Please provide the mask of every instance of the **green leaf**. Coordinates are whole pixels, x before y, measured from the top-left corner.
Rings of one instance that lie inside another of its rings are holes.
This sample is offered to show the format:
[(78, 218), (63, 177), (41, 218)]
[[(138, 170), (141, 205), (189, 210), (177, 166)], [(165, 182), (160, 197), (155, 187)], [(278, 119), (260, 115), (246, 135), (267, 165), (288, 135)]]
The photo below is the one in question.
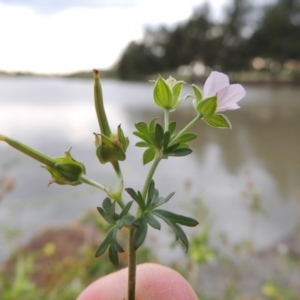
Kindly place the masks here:
[(166, 108), (168, 109), (172, 108), (172, 103), (173, 97), (171, 89), (164, 79), (163, 78), (159, 76), (155, 84), (153, 94), (154, 100), (157, 106), (162, 108)]
[(217, 98), (216, 96), (212, 96), (212, 97), (207, 98), (200, 101), (197, 105), (197, 109), (198, 113), (202, 115), (205, 118), (209, 118), (213, 116), (216, 111), (217, 107)]
[(217, 128), (227, 128), (231, 129), (231, 125), (230, 121), (223, 115), (221, 114), (217, 114), (209, 118), (204, 118), (205, 122), (210, 125)]
[(142, 133), (147, 135), (148, 133), (148, 128), (147, 124), (143, 122), (138, 122), (140, 123), (136, 123), (135, 126), (138, 131)]
[(155, 149), (154, 147), (150, 147), (152, 148), (148, 148), (147, 151), (146, 149), (143, 155), (143, 164), (145, 165), (153, 160), (155, 156)]
[(149, 137), (149, 135), (144, 134), (140, 132), (133, 132), (133, 134), (140, 138), (149, 144), (152, 145), (153, 143), (152, 139)]
[(179, 148), (177, 149), (176, 149), (170, 152), (168, 151), (166, 154), (169, 156), (177, 156), (179, 157), (188, 155), (193, 152), (192, 151), (190, 148)]
[(156, 123), (158, 118), (154, 118), (150, 123), (149, 128), (149, 132), (152, 137), (153, 133), (154, 135)]
[(115, 228), (113, 226), (108, 232), (105, 238), (102, 242), (98, 247), (95, 253), (95, 256), (98, 257), (102, 255), (106, 250), (110, 244), (113, 237)]
[[(103, 201), (102, 205), (103, 209), (107, 212), (112, 212), (112, 202), (110, 198), (106, 197)], [(114, 210), (113, 211), (114, 213)]]
[(177, 122), (173, 121), (169, 123), (169, 130), (171, 134), (171, 136), (174, 132), (176, 128), (176, 123)]
[(176, 141), (176, 143), (167, 148), (164, 152), (165, 153), (172, 152), (180, 146), (180, 143), (177, 143)]
[(177, 138), (177, 142), (182, 143), (187, 143), (195, 139), (196, 139), (197, 135), (193, 133), (187, 133), (183, 134), (178, 140)]
[(154, 228), (160, 230), (161, 226), (158, 220), (149, 212), (148, 212), (145, 214), (145, 218), (148, 224)]
[(178, 239), (178, 238), (182, 241), (185, 246), (186, 250), (187, 253), (188, 249), (188, 240), (184, 232), (180, 226), (175, 223), (174, 222), (163, 215), (157, 212), (157, 210), (153, 211), (152, 212), (152, 213), (165, 221), (173, 230), (175, 234), (176, 238), (177, 241)]
[(170, 141), (171, 135), (170, 131), (166, 131), (164, 134), (163, 141), (163, 148), (166, 149), (167, 149), (168, 145)]
[(202, 97), (202, 93), (201, 91), (196, 85), (192, 84), (191, 86), (192, 86), (197, 102), (197, 103), (201, 101), (203, 96)]
[(198, 225), (199, 224), (198, 221), (192, 218), (181, 215), (176, 214), (165, 210), (157, 209), (152, 211), (153, 214), (158, 214), (162, 215), (172, 221), (179, 224), (190, 227), (194, 227)]
[(151, 145), (149, 143), (145, 142), (137, 142), (135, 145), (135, 146), (140, 147), (151, 147)]
[(187, 237), (185, 233), (179, 225), (175, 224), (173, 226), (175, 227), (172, 227), (175, 232), (175, 235), (181, 240), (184, 245), (186, 249), (185, 253), (186, 252), (187, 252), (189, 247), (189, 243)]
[(160, 124), (156, 124), (155, 131), (155, 143), (156, 147), (160, 150), (162, 147), (162, 142), (164, 135), (164, 131), (161, 125)]
[(120, 219), (118, 221), (117, 219), (116, 226), (119, 230), (120, 229), (124, 226), (124, 220)]
[(125, 188), (125, 189), (130, 196), (131, 196), (133, 200), (135, 200), (143, 212), (145, 209), (145, 203), (143, 198), (140, 192), (138, 194), (131, 188)]
[(142, 226), (145, 222), (145, 216), (143, 212), (137, 219), (136, 217), (132, 223), (132, 225), (138, 227)]
[(127, 203), (123, 209), (120, 215), (120, 218), (124, 217), (128, 212), (130, 209), (132, 205), (133, 201), (131, 201)]
[(133, 224), (134, 219), (135, 221), (135, 217), (131, 215), (127, 215), (122, 218), (122, 219), (124, 223), (125, 226), (132, 226)]
[(116, 266), (118, 266), (119, 262), (118, 257), (118, 253), (115, 248), (111, 245), (110, 244), (109, 251), (109, 258), (113, 265), (114, 264)]
[(115, 238), (112, 242), (112, 245), (117, 252), (122, 253), (124, 252), (124, 250)]
[(148, 229), (147, 223), (144, 223), (140, 226), (136, 228), (133, 234), (133, 243), (135, 250), (138, 249), (145, 239), (145, 238), (147, 234), (147, 227)]
[(149, 206), (151, 203), (152, 202), (155, 190), (155, 184), (154, 180), (151, 180), (149, 187), (147, 198), (146, 207), (150, 207)]
[(105, 220), (108, 223), (114, 225), (116, 222), (112, 215), (103, 210), (101, 207), (97, 207), (97, 209), (98, 211)]
[(170, 200), (173, 196), (176, 193), (174, 192), (173, 192), (169, 194), (166, 198), (160, 197), (155, 198), (153, 202), (152, 201), (151, 209), (153, 209), (164, 204)]

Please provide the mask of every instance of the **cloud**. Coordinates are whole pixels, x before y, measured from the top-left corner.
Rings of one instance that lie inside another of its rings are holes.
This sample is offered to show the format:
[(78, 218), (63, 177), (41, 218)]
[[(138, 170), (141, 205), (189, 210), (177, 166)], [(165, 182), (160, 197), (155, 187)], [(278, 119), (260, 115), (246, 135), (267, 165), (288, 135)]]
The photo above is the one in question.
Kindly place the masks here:
[(1, 3), (12, 6), (19, 6), (28, 7), (34, 9), (34, 10), (44, 14), (51, 14), (63, 11), (64, 10), (72, 8), (90, 8), (113, 7), (131, 7), (136, 4), (136, 0), (0, 0), (0, 4)]

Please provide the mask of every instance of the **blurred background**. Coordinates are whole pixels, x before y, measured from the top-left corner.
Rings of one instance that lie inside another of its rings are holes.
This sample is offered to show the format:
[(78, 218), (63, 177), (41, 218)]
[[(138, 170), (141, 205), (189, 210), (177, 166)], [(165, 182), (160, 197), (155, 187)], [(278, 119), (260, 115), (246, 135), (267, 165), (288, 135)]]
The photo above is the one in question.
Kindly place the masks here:
[[(85, 163), (88, 177), (112, 187), (117, 183), (110, 165), (100, 165), (94, 153), (94, 133), (99, 131), (93, 105), (93, 68), (100, 69), (105, 103), (111, 127), (116, 129), (120, 123), (130, 142), (127, 160), (121, 164), (126, 181), (125, 186), (141, 189), (148, 167), (142, 165), (142, 149), (135, 148), (134, 123), (150, 120), (157, 116), (162, 123), (162, 113), (153, 105), (151, 79), (156, 79), (158, 74), (186, 80), (183, 95), (193, 92), (188, 84), (194, 83), (201, 87), (212, 69), (229, 74), (230, 81), (244, 84), (247, 94), (240, 104), (241, 110), (225, 112), (233, 125), (233, 130), (218, 130), (200, 122), (191, 130), (200, 137), (192, 144), (193, 154), (184, 158), (171, 158), (162, 162), (154, 178), (162, 196), (177, 191), (168, 208), (198, 218), (200, 226), (189, 231), (191, 244), (188, 258), (165, 227), (163, 233), (152, 231), (139, 258), (140, 262), (149, 259), (177, 268), (193, 285), (201, 299), (300, 299), (300, 244), (299, 240), (300, 192), (300, 0), (238, 0), (206, 1), (186, 0), (182, 3), (167, 0), (155, 1), (130, 0), (124, 1), (70, 1), (0, 0), (0, 133), (21, 141), (54, 157), (59, 156), (71, 147), (74, 158)], [(86, 186), (68, 187), (55, 185), (47, 186), (50, 176), (35, 162), (1, 142), (0, 148), (0, 293), (2, 299), (59, 299), (74, 299), (81, 289), (94, 279), (114, 269), (104, 258), (94, 259), (93, 253), (101, 240), (99, 232), (107, 229), (95, 212), (105, 196), (94, 189)], [(195, 116), (190, 100), (171, 115), (181, 129)]]

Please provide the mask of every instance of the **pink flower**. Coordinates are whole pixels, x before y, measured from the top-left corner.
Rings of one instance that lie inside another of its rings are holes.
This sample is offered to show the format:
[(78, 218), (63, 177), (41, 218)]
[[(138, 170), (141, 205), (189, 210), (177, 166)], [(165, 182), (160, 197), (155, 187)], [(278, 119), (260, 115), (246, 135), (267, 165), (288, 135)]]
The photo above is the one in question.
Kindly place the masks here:
[(235, 110), (241, 107), (236, 103), (239, 101), (245, 96), (246, 92), (242, 85), (238, 84), (232, 84), (230, 85), (228, 76), (224, 74), (219, 72), (213, 71), (207, 79), (204, 85), (203, 94), (203, 98), (207, 98), (213, 96), (217, 96), (217, 106), (216, 113), (228, 110)]

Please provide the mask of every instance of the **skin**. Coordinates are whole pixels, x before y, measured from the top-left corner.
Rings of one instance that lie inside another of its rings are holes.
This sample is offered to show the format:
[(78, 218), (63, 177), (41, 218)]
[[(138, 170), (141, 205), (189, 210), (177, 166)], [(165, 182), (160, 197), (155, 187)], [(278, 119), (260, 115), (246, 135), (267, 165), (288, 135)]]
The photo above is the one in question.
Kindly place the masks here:
[[(146, 263), (147, 264), (138, 265), (137, 268), (136, 296), (135, 300), (199, 300), (189, 283), (177, 272), (167, 267), (156, 264)], [(76, 300), (122, 300), (126, 298), (127, 290), (127, 268), (121, 270), (103, 277), (94, 282), (85, 289)]]

